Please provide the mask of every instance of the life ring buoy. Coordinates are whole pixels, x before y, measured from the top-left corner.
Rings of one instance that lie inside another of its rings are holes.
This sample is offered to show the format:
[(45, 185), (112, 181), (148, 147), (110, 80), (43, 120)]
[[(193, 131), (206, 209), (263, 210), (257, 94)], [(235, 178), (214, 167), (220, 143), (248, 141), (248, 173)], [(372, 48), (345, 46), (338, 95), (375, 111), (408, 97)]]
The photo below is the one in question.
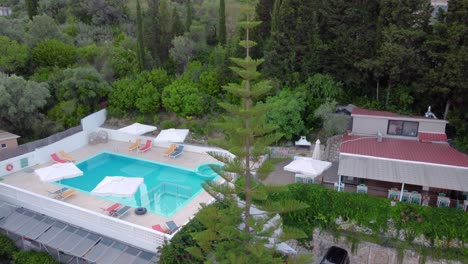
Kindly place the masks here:
[(6, 167), (6, 170), (9, 171), (13, 170), (13, 165), (12, 164), (8, 164)]
[(141, 215), (146, 214), (147, 210), (147, 209), (143, 207), (139, 207), (135, 209), (135, 214), (137, 215)]

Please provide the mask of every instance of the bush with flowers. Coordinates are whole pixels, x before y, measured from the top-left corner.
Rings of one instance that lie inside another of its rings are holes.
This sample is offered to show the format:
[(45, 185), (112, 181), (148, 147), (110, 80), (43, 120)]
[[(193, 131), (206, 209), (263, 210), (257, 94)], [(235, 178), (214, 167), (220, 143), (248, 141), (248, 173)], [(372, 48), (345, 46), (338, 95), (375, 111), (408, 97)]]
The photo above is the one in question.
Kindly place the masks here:
[(417, 212), (417, 208), (412, 207), (408, 204), (404, 204), (398, 208), (401, 209), (400, 214), (400, 218), (395, 220), (395, 227), (398, 231), (402, 231), (404, 237), (407, 242), (411, 242), (418, 236), (422, 234), (423, 230), (422, 228), (423, 216), (422, 214)]

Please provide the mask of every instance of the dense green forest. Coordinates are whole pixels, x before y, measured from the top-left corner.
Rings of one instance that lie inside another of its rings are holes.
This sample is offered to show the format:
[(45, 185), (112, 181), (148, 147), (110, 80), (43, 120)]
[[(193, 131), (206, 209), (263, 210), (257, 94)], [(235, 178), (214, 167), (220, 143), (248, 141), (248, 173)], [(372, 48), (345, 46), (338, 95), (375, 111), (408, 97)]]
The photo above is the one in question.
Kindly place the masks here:
[(258, 44), (252, 51), (252, 58), (264, 58), (259, 80), (269, 80), (274, 89), (258, 102), (274, 105), (268, 115), (268, 121), (278, 126), (286, 141), (296, 139), (298, 135), (316, 133), (328, 136), (340, 132), (339, 120), (325, 122), (337, 104), (354, 104), (366, 108), (392, 111), (405, 114), (423, 115), (429, 105), (438, 118), (449, 119), (448, 135), (458, 149), (468, 153), (468, 0), (450, 0), (448, 10), (434, 10), (429, 0), (364, 0), (356, 1), (334, 0), (258, 0), (251, 6), (240, 0), (94, 0), (0, 0), (0, 6), (12, 7), (12, 15), (0, 17), (0, 90), (0, 127), (22, 136), (23, 141), (37, 139), (76, 125), (82, 117), (106, 106), (110, 116), (169, 127), (187, 127), (199, 135), (208, 135), (215, 132), (210, 124), (218, 120), (221, 112), (219, 102), (238, 102), (221, 87), (237, 80), (229, 67), (234, 66), (229, 58), (242, 56), (242, 48), (238, 44), (243, 32), (237, 23), (248, 15), (264, 22), (249, 36)]

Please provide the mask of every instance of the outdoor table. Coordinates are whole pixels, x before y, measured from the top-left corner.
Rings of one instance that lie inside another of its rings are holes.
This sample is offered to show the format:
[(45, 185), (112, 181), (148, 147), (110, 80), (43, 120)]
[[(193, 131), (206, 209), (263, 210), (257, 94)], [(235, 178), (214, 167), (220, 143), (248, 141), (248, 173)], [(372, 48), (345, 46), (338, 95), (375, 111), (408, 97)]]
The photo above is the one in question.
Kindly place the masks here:
[(438, 196), (437, 201), (437, 206), (440, 207), (441, 202), (443, 202), (448, 205), (447, 206), (448, 208), (450, 205), (450, 198), (446, 197), (444, 197)]

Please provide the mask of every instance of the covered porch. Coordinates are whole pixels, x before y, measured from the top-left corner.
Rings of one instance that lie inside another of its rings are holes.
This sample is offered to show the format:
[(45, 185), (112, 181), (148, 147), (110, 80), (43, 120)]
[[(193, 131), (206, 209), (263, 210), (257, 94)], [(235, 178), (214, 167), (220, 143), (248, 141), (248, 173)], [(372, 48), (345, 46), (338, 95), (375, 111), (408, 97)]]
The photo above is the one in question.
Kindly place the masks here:
[(338, 178), (334, 185), (337, 189), (348, 191), (360, 192), (393, 200), (416, 203), (422, 205), (452, 207), (467, 210), (468, 202), (468, 167), (454, 166), (448, 165), (393, 159), (359, 155), (346, 153), (341, 153), (338, 171)]

